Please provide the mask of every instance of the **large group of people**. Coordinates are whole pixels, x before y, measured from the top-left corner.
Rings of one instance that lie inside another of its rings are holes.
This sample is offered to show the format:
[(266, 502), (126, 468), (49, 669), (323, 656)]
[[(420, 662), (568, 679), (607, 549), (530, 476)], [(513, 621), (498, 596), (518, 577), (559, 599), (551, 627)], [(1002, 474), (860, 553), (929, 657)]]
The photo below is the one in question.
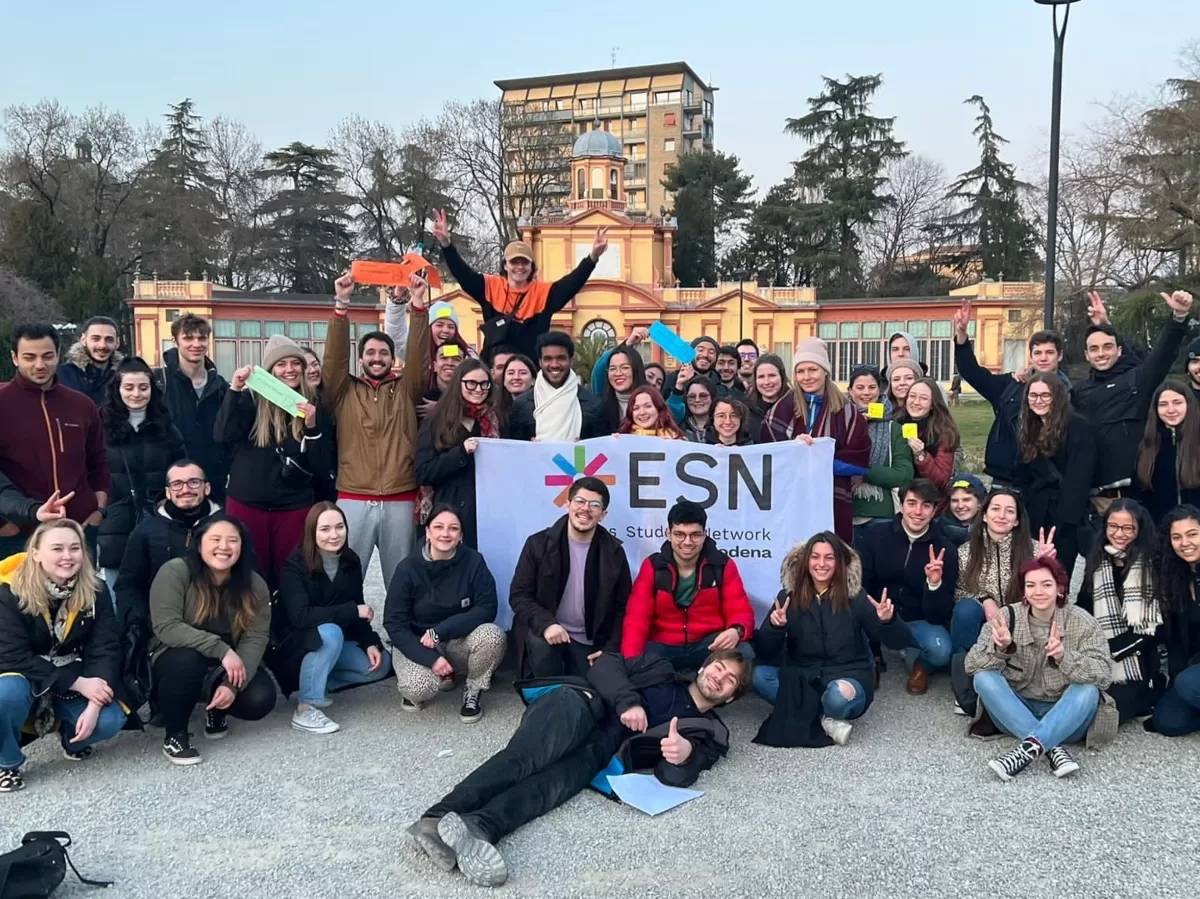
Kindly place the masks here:
[[(989, 485), (963, 469), (963, 442), (940, 385), (928, 377), (910, 334), (890, 335), (885, 368), (856, 367), (843, 391), (821, 339), (800, 340), (789, 365), (746, 340), (725, 347), (709, 336), (693, 340), (694, 358), (670, 371), (642, 357), (647, 331), (637, 327), (588, 372), (576, 371), (572, 337), (550, 329), (551, 318), (580, 290), (608, 245), (603, 229), (576, 270), (553, 284), (538, 280), (529, 246), (509, 244), (501, 274), (478, 274), (457, 255), (441, 214), (433, 228), (449, 270), (484, 312), (480, 352), (463, 340), (453, 306), (434, 302), (417, 274), (386, 303), (385, 328), (350, 340), (351, 276), (337, 279), (323, 358), (280, 335), (266, 341), (260, 366), (304, 399), (291, 414), (251, 389), (252, 365), (223, 378), (208, 358), (210, 323), (190, 313), (176, 318), (161, 369), (121, 354), (114, 321), (94, 318), (62, 358), (56, 329), (34, 323), (13, 328), (15, 377), (0, 390), (0, 793), (24, 787), (22, 745), (55, 730), (67, 759), (83, 760), (123, 729), (162, 726), (162, 754), (176, 766), (202, 762), (190, 725), (199, 713), (207, 740), (228, 737), (230, 722), (264, 719), (283, 697), (294, 697), (293, 729), (318, 736), (340, 730), (328, 712), (341, 691), (394, 676), (401, 709), (414, 714), (461, 687), (460, 721), (474, 726), (511, 641), (498, 622), (497, 581), (477, 545), (487, 510), (476, 510), (475, 457), (482, 439), (568, 441), (625, 433), (723, 446), (829, 439), (833, 445), (831, 526), (786, 553), (777, 597), (760, 597), (758, 617), (735, 562), (711, 535), (704, 507), (681, 499), (667, 513), (663, 546), (632, 568), (624, 546), (603, 524), (612, 498), (602, 480), (581, 476), (570, 486), (562, 518), (525, 540), (508, 592), (518, 685), (527, 710), (508, 744), (414, 822), (408, 832), (437, 865), (485, 885), (504, 883), (508, 868), (496, 843), (519, 826), (616, 773), (650, 769), (664, 785), (687, 786), (728, 752), (729, 734), (717, 710), (752, 689), (772, 707), (758, 739), (772, 745), (843, 746), (879, 691), (885, 646), (903, 655), (907, 691), (918, 696), (944, 671), (973, 737), (1016, 737), (1016, 746), (989, 764), (1006, 781), (1043, 756), (1058, 778), (1079, 770), (1067, 744), (1103, 745), (1129, 719), (1170, 737), (1200, 731), (1200, 340), (1190, 347), (1187, 380), (1165, 380), (1180, 349), (1192, 301), (1183, 291), (1164, 296), (1172, 315), (1146, 360), (1121, 345), (1097, 297), (1086, 341), (1089, 375), (1074, 385), (1060, 369), (1063, 341), (1051, 331), (1032, 335), (1027, 370), (995, 374), (974, 358), (966, 303), (954, 316), (956, 371), (996, 410), (984, 456)], [(384, 601), (364, 590), (365, 572), (378, 551)], [(1084, 560), (1078, 602), (1067, 597), (1077, 556)]]

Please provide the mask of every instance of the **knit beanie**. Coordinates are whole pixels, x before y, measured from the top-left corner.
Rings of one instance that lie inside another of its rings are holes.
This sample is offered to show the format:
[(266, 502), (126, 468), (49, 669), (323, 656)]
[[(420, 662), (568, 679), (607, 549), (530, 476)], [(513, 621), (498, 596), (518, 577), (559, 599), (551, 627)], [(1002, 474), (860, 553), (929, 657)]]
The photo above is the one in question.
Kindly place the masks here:
[(895, 371), (901, 369), (908, 369), (912, 371), (916, 379), (920, 380), (926, 376), (919, 364), (910, 359), (902, 359), (891, 363), (887, 370), (887, 376), (890, 385), (891, 374)]
[(276, 334), (268, 338), (264, 349), (262, 367), (270, 373), (274, 365), (283, 359), (293, 357), (300, 359), (303, 364), (306, 360), (305, 353), (302, 347), (294, 341), (283, 335)]
[(1200, 358), (1200, 338), (1196, 338), (1188, 345), (1187, 352), (1187, 358), (1189, 361), (1195, 359)]
[(459, 326), (459, 320), (456, 312), (450, 303), (443, 301), (439, 301), (434, 303), (430, 306), (428, 315), (430, 323), (434, 322), (440, 319), (450, 319), (455, 325), (457, 330)]
[(796, 345), (793, 357), (793, 371), (801, 362), (807, 362), (815, 364), (822, 368), (827, 374), (832, 376), (832, 369), (826, 343), (818, 337), (809, 337), (802, 340)]
[(709, 336), (701, 336), (691, 340), (691, 346), (694, 348), (698, 347), (701, 343), (709, 343), (713, 346), (714, 350), (719, 350), (720, 347), (717, 341), (713, 338)]

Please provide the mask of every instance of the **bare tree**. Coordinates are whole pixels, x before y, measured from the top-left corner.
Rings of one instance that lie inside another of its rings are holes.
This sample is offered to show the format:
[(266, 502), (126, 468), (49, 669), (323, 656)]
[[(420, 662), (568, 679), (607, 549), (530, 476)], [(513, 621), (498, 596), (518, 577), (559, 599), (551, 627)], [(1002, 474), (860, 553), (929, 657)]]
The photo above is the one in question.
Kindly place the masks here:
[(902, 267), (903, 262), (931, 249), (930, 225), (945, 218), (946, 173), (941, 163), (922, 155), (910, 155), (887, 161), (882, 174), (887, 179), (886, 188), (893, 201), (881, 209), (874, 221), (863, 230), (864, 266), (874, 287), (888, 280)]
[(0, 379), (6, 380), (11, 377), (13, 369), (10, 356), (12, 328), (14, 324), (24, 322), (50, 322), (55, 323), (63, 321), (62, 310), (56, 301), (42, 292), (36, 285), (6, 268), (0, 266)]
[(222, 236), (219, 242), (219, 271), (213, 273), (214, 279), (229, 286), (245, 290), (259, 289), (264, 286), (266, 277), (258, 253), (263, 235), (263, 223), (257, 210), (265, 197), (265, 188), (262, 181), (253, 176), (261, 164), (263, 152), (261, 144), (241, 123), (219, 117), (209, 123), (206, 134), (209, 151), (209, 169), (215, 183), (218, 212), (222, 221)]
[(401, 143), (391, 126), (354, 115), (339, 123), (330, 135), (330, 145), (337, 155), (338, 164), (344, 173), (346, 193), (355, 199), (354, 222), (360, 238), (362, 251), (369, 258), (394, 259), (404, 251), (399, 229), (403, 213), (403, 200), (400, 188), (402, 153)]

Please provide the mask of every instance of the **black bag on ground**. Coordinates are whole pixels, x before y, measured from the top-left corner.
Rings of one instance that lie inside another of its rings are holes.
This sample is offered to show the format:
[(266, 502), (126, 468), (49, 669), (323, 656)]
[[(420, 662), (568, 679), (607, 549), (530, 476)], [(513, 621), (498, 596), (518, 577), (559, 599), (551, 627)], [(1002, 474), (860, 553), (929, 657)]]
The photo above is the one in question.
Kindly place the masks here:
[(68, 866), (82, 884), (95, 887), (109, 887), (113, 882), (92, 880), (82, 877), (71, 862), (66, 850), (71, 844), (71, 837), (65, 832), (50, 832), (36, 831), (25, 834), (19, 848), (0, 856), (0, 899), (43, 899), (52, 895), (64, 879)]

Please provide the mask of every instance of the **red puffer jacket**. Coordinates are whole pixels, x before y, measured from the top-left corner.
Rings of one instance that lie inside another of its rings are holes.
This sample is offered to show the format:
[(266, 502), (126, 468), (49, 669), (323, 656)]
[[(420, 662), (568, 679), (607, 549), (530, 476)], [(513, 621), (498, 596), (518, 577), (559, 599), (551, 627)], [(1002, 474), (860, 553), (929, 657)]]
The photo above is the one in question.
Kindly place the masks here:
[(633, 658), (642, 654), (648, 641), (676, 646), (692, 642), (739, 624), (743, 631), (742, 640), (751, 638), (755, 622), (754, 614), (735, 563), (710, 540), (706, 538), (697, 571), (697, 591), (693, 601), (686, 609), (676, 603), (674, 594), (678, 573), (669, 542), (643, 562), (630, 594), (622, 632), (621, 651), (624, 657)]

